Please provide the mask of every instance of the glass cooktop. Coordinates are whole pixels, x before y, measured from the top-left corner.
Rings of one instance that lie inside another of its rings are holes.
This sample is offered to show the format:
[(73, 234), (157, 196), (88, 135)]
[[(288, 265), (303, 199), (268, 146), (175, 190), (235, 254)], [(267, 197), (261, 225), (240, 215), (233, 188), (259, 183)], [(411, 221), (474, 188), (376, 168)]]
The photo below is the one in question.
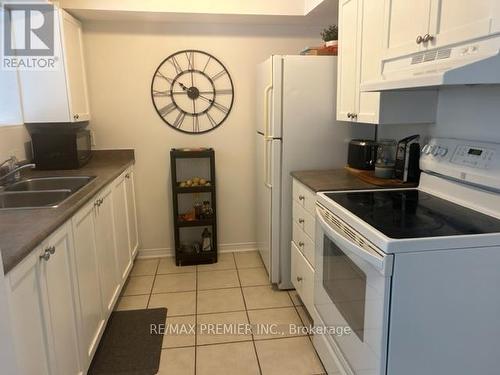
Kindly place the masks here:
[(500, 232), (500, 220), (473, 210), (464, 207), (421, 191), (412, 189), (412, 190), (363, 192), (329, 193), (325, 195), (342, 206), (390, 238), (400, 239), (445, 236), (483, 234)]

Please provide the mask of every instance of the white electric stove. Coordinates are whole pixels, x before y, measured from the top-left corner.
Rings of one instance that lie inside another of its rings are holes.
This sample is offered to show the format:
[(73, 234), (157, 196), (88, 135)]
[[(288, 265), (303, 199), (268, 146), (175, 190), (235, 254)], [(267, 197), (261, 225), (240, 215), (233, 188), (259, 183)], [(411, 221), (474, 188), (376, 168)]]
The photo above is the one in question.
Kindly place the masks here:
[(431, 140), (423, 149), (420, 163), (422, 174), (419, 187), (415, 189), (373, 190), (319, 193), (317, 206), (316, 243), (315, 303), (318, 325), (328, 327), (344, 327), (331, 334), (314, 335), (315, 346), (330, 374), (382, 375), (463, 374), (498, 374), (500, 366), (500, 292), (500, 144), (440, 138)]

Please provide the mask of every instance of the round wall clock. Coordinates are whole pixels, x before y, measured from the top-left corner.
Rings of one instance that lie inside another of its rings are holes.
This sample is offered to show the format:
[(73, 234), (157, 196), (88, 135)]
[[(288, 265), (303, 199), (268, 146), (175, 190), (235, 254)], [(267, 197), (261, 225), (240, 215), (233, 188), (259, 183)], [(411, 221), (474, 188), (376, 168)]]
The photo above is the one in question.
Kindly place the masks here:
[(226, 119), (231, 111), (234, 99), (234, 88), (232, 80), (225, 66), (215, 57), (205, 52), (194, 50), (183, 50), (175, 53), (163, 60), (155, 72), (152, 80), (151, 89), (152, 101), (158, 114), (166, 124), (179, 131), (192, 134), (198, 134), (210, 131), (221, 125)]

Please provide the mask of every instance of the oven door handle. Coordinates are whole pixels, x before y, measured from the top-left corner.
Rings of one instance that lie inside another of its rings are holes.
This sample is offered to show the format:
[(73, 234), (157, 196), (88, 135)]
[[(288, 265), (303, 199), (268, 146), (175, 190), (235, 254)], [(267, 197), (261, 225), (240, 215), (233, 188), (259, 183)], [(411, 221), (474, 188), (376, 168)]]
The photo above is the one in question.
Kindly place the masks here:
[(327, 236), (331, 238), (344, 252), (353, 254), (361, 258), (372, 265), (375, 268), (383, 275), (387, 277), (392, 275), (392, 255), (388, 254), (382, 254), (372, 249), (366, 249), (356, 244), (349, 239), (342, 233), (326, 221), (321, 211), (317, 207), (316, 211), (317, 215), (316, 216), (322, 228), (325, 232)]

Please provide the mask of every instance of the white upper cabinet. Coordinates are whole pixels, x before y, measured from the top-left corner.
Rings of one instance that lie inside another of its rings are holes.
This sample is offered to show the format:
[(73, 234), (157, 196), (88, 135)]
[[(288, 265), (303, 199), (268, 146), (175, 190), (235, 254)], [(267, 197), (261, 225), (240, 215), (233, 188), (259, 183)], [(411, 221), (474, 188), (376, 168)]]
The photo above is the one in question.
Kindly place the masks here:
[(428, 33), (429, 23), (429, 14), (431, 6), (431, 0), (420, 0), (416, 1), (400, 0), (386, 0), (385, 5), (385, 33), (386, 37), (385, 42), (385, 56), (386, 58), (418, 52), (423, 44), (422, 40), (424, 35)]
[(424, 50), (466, 42), (470, 40), (483, 38), (500, 31), (500, 7), (497, 0), (421, 0), (417, 1), (395, 0), (385, 0), (385, 18), (384, 22), (385, 28), (384, 55), (385, 60), (404, 56)]
[(429, 34), (432, 38), (428, 47), (439, 47), (483, 37), (487, 36), (495, 30), (491, 29), (495, 22), (498, 25), (499, 14), (495, 4), (499, 1), (485, 0), (464, 1), (450, 0), (433, 0), (430, 15), (429, 30)]
[[(437, 105), (437, 91), (401, 92), (360, 92), (360, 85), (364, 82), (376, 80), (380, 77), (382, 66), (384, 9), (384, 0), (344, 0), (339, 3), (339, 53), (337, 99), (337, 120), (344, 121), (378, 124), (431, 123), (435, 121)], [(401, 7), (400, 1), (391, 1)]]
[(339, 53), (338, 62), (339, 71), (338, 78), (338, 92), (342, 94), (337, 96), (337, 120), (350, 121), (352, 114), (356, 112), (357, 100), (357, 76), (357, 55), (358, 45), (357, 41), (358, 35), (358, 0), (341, 0), (339, 4), (340, 9), (339, 16), (339, 47), (343, 52)]
[[(54, 54), (55, 58), (54, 69), (24, 70), (19, 70), (19, 79), (24, 123), (62, 122), (73, 122), (86, 121), (90, 120), (90, 115), (85, 66), (83, 53), (82, 32), (81, 23), (63, 10), (54, 7)], [(24, 35), (22, 30), (24, 23), (13, 18), (13, 30), (16, 38)], [(21, 42), (16, 39), (15, 43)]]

